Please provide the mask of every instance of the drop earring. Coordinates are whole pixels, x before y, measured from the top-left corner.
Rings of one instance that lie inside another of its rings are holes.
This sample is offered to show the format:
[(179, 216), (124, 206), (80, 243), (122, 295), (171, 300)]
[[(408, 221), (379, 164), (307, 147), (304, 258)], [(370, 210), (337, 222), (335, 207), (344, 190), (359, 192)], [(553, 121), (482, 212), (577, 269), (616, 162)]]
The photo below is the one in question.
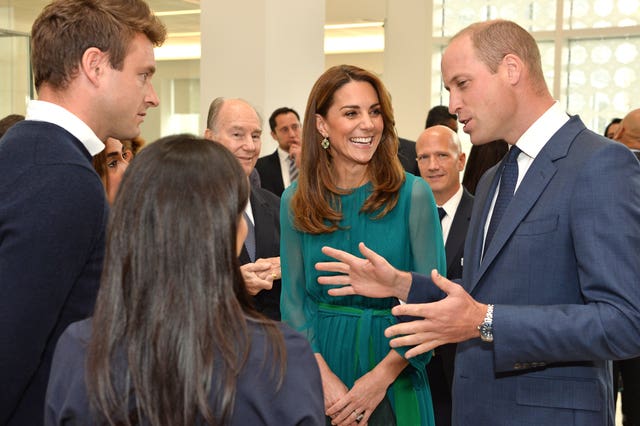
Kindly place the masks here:
[(325, 136), (323, 140), (322, 140), (320, 144), (323, 149), (328, 149), (330, 145), (330, 142), (327, 136)]

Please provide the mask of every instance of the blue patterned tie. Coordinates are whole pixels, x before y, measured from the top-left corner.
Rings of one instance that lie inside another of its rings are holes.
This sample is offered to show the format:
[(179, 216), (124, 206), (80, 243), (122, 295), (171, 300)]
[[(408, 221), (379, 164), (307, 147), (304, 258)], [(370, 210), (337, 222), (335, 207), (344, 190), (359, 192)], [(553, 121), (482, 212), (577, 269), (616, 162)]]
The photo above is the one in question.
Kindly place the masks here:
[(518, 169), (517, 158), (521, 151), (515, 144), (510, 150), (506, 161), (503, 168), (500, 180), (499, 189), (485, 241), (484, 248), (485, 253), (494, 235), (504, 213), (513, 197), (518, 177)]
[(244, 243), (250, 258), (253, 263), (255, 260), (256, 252), (256, 248), (255, 233), (254, 226), (245, 210), (243, 214), (245, 220), (247, 224), (248, 230), (247, 236)]

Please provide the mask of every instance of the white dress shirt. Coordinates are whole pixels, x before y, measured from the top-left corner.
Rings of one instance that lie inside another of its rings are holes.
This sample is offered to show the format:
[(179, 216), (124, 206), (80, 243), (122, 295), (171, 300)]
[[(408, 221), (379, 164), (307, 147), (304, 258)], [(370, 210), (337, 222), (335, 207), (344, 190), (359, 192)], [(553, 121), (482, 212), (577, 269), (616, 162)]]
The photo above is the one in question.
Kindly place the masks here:
[[(556, 132), (569, 120), (569, 116), (562, 110), (557, 100), (550, 108), (529, 127), (516, 143), (516, 146), (522, 151), (517, 160), (518, 166), (518, 176), (514, 196), (529, 168), (541, 150)], [(493, 196), (491, 207), (484, 226), (484, 237), (485, 239), (497, 197), (498, 190), (496, 190)]]
[(463, 188), (461, 184), (458, 189), (454, 195), (440, 207), (443, 208), (446, 214), (441, 220), (443, 240), (445, 244), (446, 244), (453, 220), (463, 194)]
[(282, 177), (283, 183), (283, 187), (286, 188), (291, 184), (290, 172), (289, 168), (290, 166), (289, 153), (278, 147), (277, 149), (278, 155), (280, 162)]
[(105, 145), (88, 125), (75, 115), (66, 109), (56, 104), (44, 101), (36, 100), (31, 100), (28, 104), (26, 116), (25, 120), (30, 120), (46, 122), (54, 124), (66, 130), (78, 139), (85, 147), (92, 157), (105, 149)]

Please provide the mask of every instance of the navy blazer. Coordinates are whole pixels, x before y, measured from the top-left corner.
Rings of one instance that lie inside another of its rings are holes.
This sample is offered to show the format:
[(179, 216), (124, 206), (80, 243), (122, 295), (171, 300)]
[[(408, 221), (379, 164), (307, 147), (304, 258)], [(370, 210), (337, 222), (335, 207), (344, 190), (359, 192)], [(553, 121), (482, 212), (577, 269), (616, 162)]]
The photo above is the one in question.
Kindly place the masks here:
[(409, 139), (399, 138), (398, 157), (403, 167), (406, 171), (420, 177), (420, 172), (418, 166), (416, 156), (417, 158), (416, 149), (416, 145), (415, 141), (407, 140)]
[(92, 315), (103, 263), (105, 230), (108, 212), (104, 188), (99, 177), (92, 166), (90, 154), (78, 139), (59, 126), (45, 122), (26, 120), (14, 125), (0, 141), (0, 425), (42, 425), (45, 391), (55, 344), (68, 324)]
[(273, 193), (279, 197), (281, 196), (284, 189), (284, 184), (278, 151), (276, 148), (276, 151), (269, 155), (259, 158), (256, 164), (255, 168), (260, 175), (261, 187)]
[[(283, 323), (279, 324), (286, 349), (285, 369), (281, 386), (277, 388), (274, 378), (273, 360), (267, 350), (265, 334), (257, 325), (249, 322), (249, 336), (252, 341), (244, 368), (238, 372), (234, 408), (227, 424), (240, 426), (251, 425), (291, 425), (320, 426), (325, 424), (323, 392), (318, 366), (307, 339)], [(62, 336), (56, 349), (47, 392), (44, 423), (48, 426), (61, 425), (88, 425), (97, 424), (90, 408), (85, 381), (85, 369), (86, 347), (91, 331), (90, 319), (71, 325)], [(209, 403), (213, 408), (213, 392), (209, 397)], [(122, 368), (122, 364), (114, 364), (114, 368)]]
[[(627, 148), (587, 130), (579, 117), (574, 116), (547, 142), (531, 165), (506, 211), (482, 262), (481, 260), (484, 226), (498, 182), (501, 163), (488, 171), (479, 183), (466, 242), (462, 285), (478, 302), (495, 304), (493, 321), (494, 343), (486, 343), (477, 338), (459, 343), (456, 358), (453, 398), (453, 424), (458, 425), (503, 425), (518, 424), (602, 426), (614, 424), (613, 394), (611, 386), (611, 359), (629, 358), (640, 355), (640, 263), (636, 259), (640, 244), (640, 164)], [(437, 300), (441, 297), (427, 277), (415, 275), (408, 302)]]
[[(280, 198), (264, 189), (251, 186), (250, 202), (253, 214), (256, 245), (256, 259), (280, 256), (280, 223), (279, 219), (280, 203)], [(253, 297), (254, 305), (257, 310), (273, 320), (280, 321), (280, 308), (281, 280), (274, 280), (272, 290), (263, 290)], [(244, 245), (243, 246), (239, 259), (242, 265), (252, 262)]]
[(452, 279), (461, 279), (463, 271), (463, 256), (465, 240), (471, 217), (473, 207), (474, 197), (467, 189), (463, 187), (463, 192), (451, 225), (445, 246), (447, 262), (447, 278)]

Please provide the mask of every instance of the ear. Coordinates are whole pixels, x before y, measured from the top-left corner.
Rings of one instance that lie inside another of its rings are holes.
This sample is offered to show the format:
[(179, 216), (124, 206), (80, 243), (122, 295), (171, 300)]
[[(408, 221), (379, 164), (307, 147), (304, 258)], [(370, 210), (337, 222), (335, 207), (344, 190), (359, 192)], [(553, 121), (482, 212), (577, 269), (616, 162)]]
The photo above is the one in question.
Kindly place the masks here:
[(523, 74), (525, 67), (523, 61), (517, 56), (513, 54), (507, 54), (503, 59), (503, 64), (506, 68), (507, 77), (508, 81), (512, 84), (516, 84), (520, 81), (522, 72)]
[(327, 126), (328, 127), (326, 122), (324, 118), (319, 114), (315, 114), (316, 120), (316, 128), (320, 134), (324, 137), (328, 136)]
[(98, 86), (101, 78), (104, 74), (107, 66), (110, 66), (108, 62), (108, 56), (106, 53), (95, 47), (89, 47), (82, 55), (79, 71), (86, 76), (87, 80), (91, 82), (93, 85)]
[(214, 140), (213, 135), (212, 129), (206, 128), (204, 134), (204, 138), (212, 141)]
[(466, 160), (466, 154), (463, 152), (462, 151), (459, 155), (458, 162), (458, 170), (459, 172), (463, 171), (465, 166)]
[(271, 135), (273, 139), (277, 141), (277, 139), (275, 131), (271, 131)]

